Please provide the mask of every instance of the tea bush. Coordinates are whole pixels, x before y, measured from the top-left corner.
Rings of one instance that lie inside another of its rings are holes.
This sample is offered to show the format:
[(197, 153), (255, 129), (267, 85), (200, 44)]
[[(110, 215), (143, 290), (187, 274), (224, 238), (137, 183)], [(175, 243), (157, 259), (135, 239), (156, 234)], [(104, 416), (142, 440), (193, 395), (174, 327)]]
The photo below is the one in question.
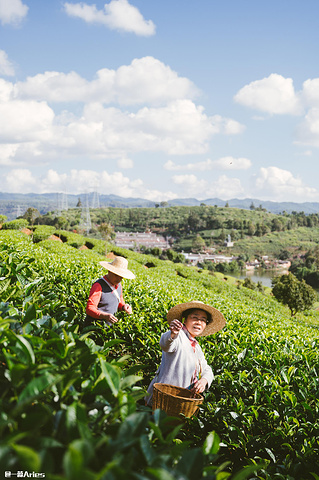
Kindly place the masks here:
[[(110, 330), (100, 324), (84, 329), (82, 324), (88, 292), (93, 281), (106, 272), (98, 263), (103, 257), (91, 250), (79, 251), (67, 245), (47, 240), (34, 244), (20, 232), (0, 232), (1, 349), (0, 462), (5, 470), (26, 469), (47, 472), (47, 478), (58, 479), (191, 479), (204, 478), (220, 480), (231, 478), (308, 480), (316, 479), (319, 471), (318, 329), (310, 311), (292, 321), (288, 311), (273, 298), (245, 288), (238, 289), (211, 275), (198, 273), (196, 269), (158, 260), (153, 268), (144, 268), (153, 258), (128, 251), (124, 252), (137, 279), (123, 282), (124, 298), (133, 308), (133, 315), (118, 314), (119, 322)], [(216, 377), (207, 394), (199, 415), (174, 429), (159, 411), (153, 416), (141, 399), (160, 362), (159, 336), (167, 330), (166, 313), (175, 304), (191, 300), (201, 300), (220, 309), (227, 319), (227, 326), (216, 334), (199, 340)]]
[(47, 239), (52, 235), (53, 235), (56, 229), (52, 226), (46, 225), (41, 225), (33, 227), (33, 242), (36, 243)]
[(2, 229), (5, 230), (20, 230), (24, 228), (28, 227), (29, 223), (27, 220), (23, 219), (16, 219), (11, 221), (3, 223), (2, 225)]

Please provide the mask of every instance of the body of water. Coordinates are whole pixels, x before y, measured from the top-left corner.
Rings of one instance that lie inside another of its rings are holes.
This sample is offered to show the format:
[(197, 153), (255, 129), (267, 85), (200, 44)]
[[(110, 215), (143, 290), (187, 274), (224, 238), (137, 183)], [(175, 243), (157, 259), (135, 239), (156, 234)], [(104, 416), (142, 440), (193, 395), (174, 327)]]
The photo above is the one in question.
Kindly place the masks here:
[(289, 272), (286, 270), (279, 270), (275, 269), (271, 270), (260, 269), (256, 269), (252, 270), (242, 271), (237, 274), (230, 275), (241, 280), (244, 280), (245, 278), (249, 278), (255, 283), (261, 282), (264, 286), (269, 287), (273, 286), (272, 285), (272, 278), (276, 276), (284, 274)]

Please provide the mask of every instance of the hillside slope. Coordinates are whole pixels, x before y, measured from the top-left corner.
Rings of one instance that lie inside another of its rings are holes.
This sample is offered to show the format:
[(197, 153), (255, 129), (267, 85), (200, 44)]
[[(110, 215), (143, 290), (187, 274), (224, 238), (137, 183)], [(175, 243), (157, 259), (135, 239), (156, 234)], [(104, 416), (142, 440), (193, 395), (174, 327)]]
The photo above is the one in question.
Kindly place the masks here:
[[(16, 442), (30, 453), (36, 451), (36, 440), (45, 436), (61, 443), (58, 455), (52, 446), (46, 447), (51, 456), (51, 473), (55, 472), (56, 459), (63, 457), (64, 473), (60, 478), (70, 478), (66, 467), (71, 443), (81, 442), (105, 431), (110, 436), (118, 422), (125, 424), (128, 413), (145, 409), (142, 401), (133, 401), (134, 388), (120, 394), (120, 365), (140, 376), (137, 387), (145, 389), (160, 363), (159, 337), (167, 328), (166, 311), (177, 303), (198, 299), (217, 307), (224, 315), (228, 323), (221, 332), (200, 341), (216, 377), (198, 417), (179, 431), (178, 438), (194, 447), (202, 446), (211, 431), (217, 432), (221, 440), (219, 461), (229, 461), (232, 473), (245, 466), (261, 462), (265, 465), (258, 475), (260, 479), (287, 478), (301, 480), (311, 480), (318, 465), (319, 447), (316, 434), (319, 430), (318, 374), (319, 346), (318, 315), (311, 311), (292, 320), (287, 310), (270, 297), (244, 288), (238, 289), (209, 274), (198, 273), (195, 269), (108, 246), (116, 253), (127, 256), (130, 268), (136, 275), (135, 281), (123, 281), (125, 300), (133, 305), (133, 316), (118, 315), (119, 321), (114, 328), (105, 330), (103, 325), (84, 331), (82, 325), (86, 301), (91, 283), (105, 272), (98, 263), (103, 257), (93, 250), (79, 250), (63, 243), (46, 240), (32, 245), (29, 237), (19, 232), (0, 232), (1, 298), (11, 310), (3, 314), (2, 327), (8, 335), (7, 343), (3, 344), (2, 359), (6, 374), (1, 381), (6, 383), (14, 374), (16, 394), (9, 399), (4, 393), (2, 406), (15, 424), (9, 435), (18, 435), (24, 428), (24, 436)], [(71, 421), (69, 406), (82, 411), (74, 416), (81, 416), (86, 434), (73, 426), (64, 437), (47, 422), (35, 429), (22, 423), (21, 411), (26, 413), (35, 401), (46, 418), (66, 418), (66, 422)], [(105, 405), (112, 404), (110, 391), (115, 397), (119, 410), (109, 426), (103, 423), (102, 417), (87, 423), (86, 416), (101, 403)], [(86, 460), (85, 469), (95, 474), (103, 466), (93, 461)], [(17, 335), (8, 331), (8, 317), (16, 322)], [(24, 375), (13, 356), (13, 350), (17, 356), (21, 350)], [(50, 352), (51, 362), (39, 368), (51, 346), (58, 345)], [(104, 368), (90, 367), (93, 357), (98, 358)], [(104, 377), (111, 389), (106, 392), (101, 382)], [(35, 396), (26, 393), (34, 390), (34, 382), (38, 382)], [(9, 447), (14, 467), (16, 453)], [(175, 475), (167, 462), (163, 468)], [(159, 478), (149, 472), (144, 478)], [(79, 355), (85, 345), (87, 353)], [(57, 367), (58, 355), (63, 363)], [(135, 478), (132, 472), (124, 478)], [(9, 355), (10, 341), (14, 348)], [(210, 466), (217, 459), (210, 457)], [(39, 456), (39, 468), (44, 465)], [(186, 474), (183, 478), (196, 478)], [(36, 350), (38, 357), (31, 356)]]

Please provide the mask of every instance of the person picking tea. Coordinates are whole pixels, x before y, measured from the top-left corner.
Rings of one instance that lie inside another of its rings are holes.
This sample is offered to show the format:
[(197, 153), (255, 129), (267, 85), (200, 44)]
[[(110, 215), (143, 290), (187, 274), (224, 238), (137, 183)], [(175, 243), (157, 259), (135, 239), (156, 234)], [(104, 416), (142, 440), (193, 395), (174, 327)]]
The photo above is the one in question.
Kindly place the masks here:
[(148, 395), (145, 398), (147, 404), (152, 406), (153, 385), (156, 383), (163, 383), (185, 388), (189, 389), (196, 393), (201, 393), (205, 390), (210, 387), (214, 377), (213, 372), (206, 360), (196, 337), (210, 335), (222, 329), (226, 323), (224, 316), (216, 309), (199, 301), (192, 301), (177, 305), (170, 309), (167, 314), (167, 318), (169, 325), (169, 330), (162, 335), (159, 342), (162, 350), (162, 357), (160, 366), (155, 377), (150, 384), (147, 391)]
[(101, 266), (107, 269), (108, 273), (93, 283), (89, 295), (86, 307), (86, 314), (85, 325), (89, 325), (97, 319), (105, 321), (106, 324), (110, 326), (118, 321), (115, 315), (116, 311), (123, 311), (128, 314), (132, 314), (132, 306), (124, 302), (121, 282), (123, 278), (130, 279), (134, 279), (135, 275), (127, 268), (129, 262), (123, 257), (118, 256), (110, 263), (103, 261), (99, 262)]

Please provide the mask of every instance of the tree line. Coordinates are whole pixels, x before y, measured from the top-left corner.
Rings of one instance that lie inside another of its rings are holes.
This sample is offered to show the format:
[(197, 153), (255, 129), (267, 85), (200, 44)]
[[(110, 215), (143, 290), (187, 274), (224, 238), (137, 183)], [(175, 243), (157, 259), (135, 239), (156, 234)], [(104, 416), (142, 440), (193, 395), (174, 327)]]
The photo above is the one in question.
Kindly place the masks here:
[[(245, 235), (254, 236), (261, 236), (271, 232), (279, 232), (294, 229), (300, 227), (306, 227), (310, 228), (319, 226), (319, 214), (313, 214), (307, 215), (303, 212), (297, 212), (277, 214), (270, 213), (261, 208), (247, 210), (234, 208), (203, 205), (199, 207), (189, 207), (183, 206), (179, 207), (149, 208), (124, 208), (110, 207), (95, 209), (89, 209), (93, 230), (102, 223), (107, 223), (120, 230), (142, 231), (149, 230), (176, 237), (191, 233), (195, 233), (207, 230), (226, 230), (233, 233), (234, 238), (241, 238)], [(34, 208), (29, 208), (22, 217), (29, 219), (30, 223), (54, 225), (58, 223), (67, 229), (75, 229), (81, 224), (81, 210), (77, 208), (70, 209), (59, 214), (53, 211), (42, 215)]]

